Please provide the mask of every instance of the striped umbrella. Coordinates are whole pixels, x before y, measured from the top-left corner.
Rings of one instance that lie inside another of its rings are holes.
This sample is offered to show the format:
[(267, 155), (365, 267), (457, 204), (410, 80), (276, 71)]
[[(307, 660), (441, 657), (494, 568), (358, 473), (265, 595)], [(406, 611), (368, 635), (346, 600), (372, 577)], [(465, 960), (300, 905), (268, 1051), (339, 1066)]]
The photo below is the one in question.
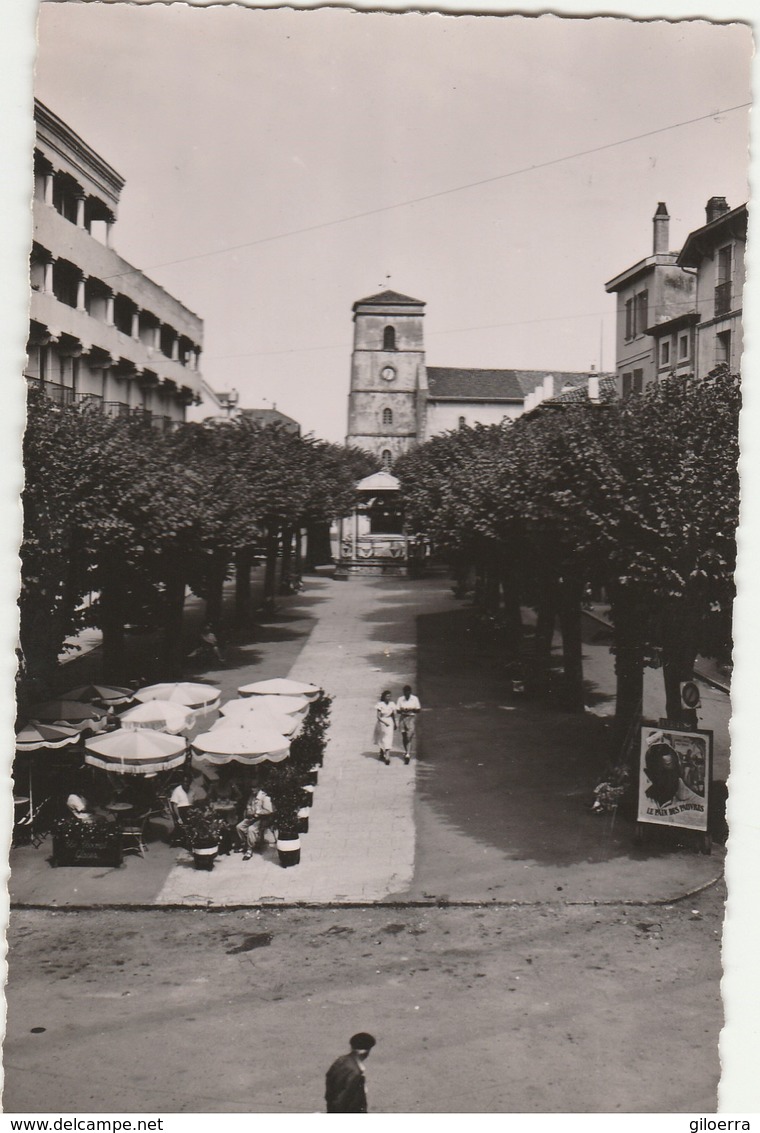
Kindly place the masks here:
[(107, 721), (107, 711), (92, 704), (62, 699), (58, 699), (32, 706), (28, 711), (31, 722), (61, 725), (74, 728), (80, 732), (87, 729), (96, 730), (105, 726)]
[(50, 749), (63, 747), (76, 742), (80, 738), (80, 733), (77, 729), (58, 725), (50, 725), (29, 723), (16, 732), (16, 750), (21, 751), (32, 751), (44, 748)]
[(147, 775), (181, 766), (185, 762), (187, 744), (185, 739), (149, 729), (120, 730), (103, 737), (98, 737), (85, 741), (85, 762), (98, 768), (119, 773)]
[(238, 688), (239, 696), (256, 696), (265, 695), (306, 697), (310, 701), (316, 699), (323, 690), (315, 685), (284, 678), (275, 678), (245, 685)]
[(92, 685), (88, 685), (63, 693), (63, 699), (71, 701), (86, 702), (96, 702), (110, 706), (126, 704), (134, 699), (134, 693), (131, 689), (118, 686)]
[(197, 736), (192, 744), (193, 751), (207, 761), (214, 764), (225, 764), (233, 761), (248, 765), (255, 765), (266, 761), (279, 762), (287, 758), (290, 747), (290, 741), (274, 728), (256, 724), (252, 721), (245, 727), (235, 727), (219, 728)]

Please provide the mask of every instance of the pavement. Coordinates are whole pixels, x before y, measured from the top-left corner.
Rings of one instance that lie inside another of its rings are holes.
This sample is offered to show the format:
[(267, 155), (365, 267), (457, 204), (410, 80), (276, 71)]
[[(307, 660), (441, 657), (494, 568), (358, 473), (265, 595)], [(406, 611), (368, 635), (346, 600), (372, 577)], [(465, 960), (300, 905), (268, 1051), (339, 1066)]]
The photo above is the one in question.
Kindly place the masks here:
[[(673, 902), (711, 885), (722, 873), (723, 847), (708, 856), (660, 832), (644, 847), (633, 847), (631, 825), (611, 815), (592, 815), (587, 805), (602, 765), (604, 722), (593, 715), (573, 716), (514, 695), (492, 647), (472, 633), (471, 612), (453, 599), (445, 580), (310, 577), (303, 592), (283, 600), (279, 611), (258, 625), (253, 640), (229, 647), (227, 666), (202, 674), (221, 685), (223, 701), (235, 695), (238, 685), (272, 676), (290, 676), (322, 685), (334, 699), (327, 749), (299, 867), (282, 869), (273, 846), (246, 863), (239, 854), (218, 860), (212, 872), (196, 871), (188, 854), (169, 847), (156, 830), (147, 857), (128, 856), (120, 869), (49, 866), (50, 842), (11, 851), (10, 896), (15, 907), (183, 906), (217, 908), (304, 904), (572, 904)], [(425, 711), (421, 717), (419, 759), (404, 767), (400, 753), (385, 767), (372, 746), (373, 706), (385, 686), (397, 693), (405, 682), (419, 688)], [(594, 640), (598, 626), (588, 631), (584, 652), (593, 698), (608, 706), (615, 686), (608, 644)], [(720, 760), (727, 761), (727, 697), (714, 689)]]

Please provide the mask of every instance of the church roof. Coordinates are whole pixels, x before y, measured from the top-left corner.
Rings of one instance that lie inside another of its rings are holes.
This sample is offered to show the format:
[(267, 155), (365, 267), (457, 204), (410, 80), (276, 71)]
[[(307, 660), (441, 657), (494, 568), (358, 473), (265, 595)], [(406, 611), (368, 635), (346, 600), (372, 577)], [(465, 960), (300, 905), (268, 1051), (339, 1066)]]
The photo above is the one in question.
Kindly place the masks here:
[(398, 491), (400, 488), (400, 483), (398, 479), (383, 469), (363, 479), (356, 484), (357, 491)]
[(559, 391), (566, 385), (588, 385), (588, 373), (541, 370), (473, 369), (434, 367), (427, 366), (429, 400), (483, 401), (520, 402), (549, 376), (553, 376), (555, 389)]
[(391, 290), (386, 290), (379, 293), (356, 301), (353, 306), (354, 310), (359, 306), (371, 305), (369, 306), (404, 305), (424, 306), (425, 302)]

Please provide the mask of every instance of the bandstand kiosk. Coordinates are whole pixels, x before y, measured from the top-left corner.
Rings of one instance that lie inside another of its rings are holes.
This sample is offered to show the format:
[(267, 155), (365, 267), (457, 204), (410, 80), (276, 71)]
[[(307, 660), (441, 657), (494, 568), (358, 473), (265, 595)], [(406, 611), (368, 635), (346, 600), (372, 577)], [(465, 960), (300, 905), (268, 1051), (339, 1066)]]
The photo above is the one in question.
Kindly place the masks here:
[(402, 575), (406, 573), (410, 548), (410, 540), (403, 530), (403, 513), (401, 505), (399, 481), (387, 471), (379, 471), (356, 483), (357, 503), (351, 515), (338, 521), (331, 534), (337, 577), (356, 574), (375, 575)]

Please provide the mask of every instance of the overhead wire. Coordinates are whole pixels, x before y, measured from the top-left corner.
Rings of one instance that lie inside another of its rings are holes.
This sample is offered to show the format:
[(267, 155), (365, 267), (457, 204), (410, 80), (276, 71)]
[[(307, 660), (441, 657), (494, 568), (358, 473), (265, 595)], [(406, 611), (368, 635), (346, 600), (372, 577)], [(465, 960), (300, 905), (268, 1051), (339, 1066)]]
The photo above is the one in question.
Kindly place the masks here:
[[(535, 171), (548, 168), (582, 157), (605, 151), (710, 119), (715, 119), (735, 111), (751, 107), (751, 101), (657, 128), (621, 139), (588, 148), (506, 172), (420, 196), (295, 229), (220, 248), (150, 265), (144, 271), (174, 266), (305, 234), (447, 196)], [(135, 272), (121, 272), (107, 278), (118, 278)]]

